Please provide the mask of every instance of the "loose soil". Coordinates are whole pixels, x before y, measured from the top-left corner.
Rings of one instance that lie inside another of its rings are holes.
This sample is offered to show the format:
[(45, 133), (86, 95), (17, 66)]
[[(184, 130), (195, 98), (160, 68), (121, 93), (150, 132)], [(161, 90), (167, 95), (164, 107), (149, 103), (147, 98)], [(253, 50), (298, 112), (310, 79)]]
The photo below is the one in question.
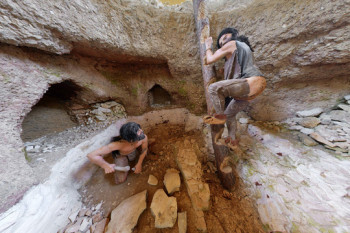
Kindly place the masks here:
[[(137, 233), (172, 232), (178, 232), (177, 222), (172, 229), (156, 229), (154, 226), (154, 219), (149, 208), (152, 200), (153, 195), (157, 189), (164, 189), (163, 178), (167, 169), (172, 168), (178, 169), (175, 159), (178, 149), (175, 145), (183, 145), (186, 140), (190, 141), (198, 157), (201, 162), (204, 173), (203, 179), (209, 184), (211, 197), (211, 206), (209, 211), (205, 212), (205, 216), (208, 232), (218, 233), (239, 232), (255, 233), (264, 232), (263, 225), (260, 220), (257, 212), (248, 196), (244, 191), (244, 188), (238, 178), (235, 191), (230, 193), (223, 189), (218, 178), (216, 173), (210, 170), (209, 163), (208, 154), (202, 132), (198, 131), (185, 132), (184, 127), (177, 125), (171, 125), (164, 123), (158, 125), (146, 132), (149, 138), (154, 138), (156, 142), (150, 145), (149, 153), (144, 161), (142, 174), (129, 174), (127, 181), (119, 185), (114, 185), (114, 178), (113, 174), (104, 174), (104, 169), (98, 169), (89, 182), (79, 190), (83, 198), (84, 205), (88, 207), (94, 206), (103, 201), (102, 208), (105, 216), (110, 216), (111, 211), (127, 198), (144, 190), (148, 190), (147, 208), (140, 216), (138, 223), (133, 232)], [(178, 212), (187, 211), (187, 232), (197, 232), (195, 225), (195, 219), (192, 206), (183, 180), (182, 179), (181, 189), (173, 195), (177, 199), (178, 207)], [(154, 175), (158, 180), (158, 186), (152, 186), (147, 183), (148, 178), (150, 174)], [(112, 159), (109, 155), (106, 160), (112, 164)]]

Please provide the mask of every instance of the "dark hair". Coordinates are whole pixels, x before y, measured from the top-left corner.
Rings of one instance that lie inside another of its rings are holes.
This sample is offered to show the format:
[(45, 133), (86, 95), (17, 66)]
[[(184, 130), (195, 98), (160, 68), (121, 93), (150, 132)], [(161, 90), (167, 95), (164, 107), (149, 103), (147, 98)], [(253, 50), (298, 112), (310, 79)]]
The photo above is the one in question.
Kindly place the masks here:
[(220, 49), (221, 47), (219, 43), (219, 41), (222, 36), (226, 34), (232, 34), (231, 40), (235, 40), (246, 43), (248, 45), (252, 52), (255, 52), (250, 44), (248, 37), (244, 36), (245, 35), (238, 36), (239, 33), (237, 29), (233, 28), (224, 28), (220, 33), (217, 39), (217, 48)]
[(139, 141), (145, 138), (145, 136), (142, 132), (139, 136), (137, 133), (141, 128), (140, 125), (134, 122), (129, 122), (125, 124), (120, 128), (120, 137), (125, 140), (129, 142), (132, 142)]

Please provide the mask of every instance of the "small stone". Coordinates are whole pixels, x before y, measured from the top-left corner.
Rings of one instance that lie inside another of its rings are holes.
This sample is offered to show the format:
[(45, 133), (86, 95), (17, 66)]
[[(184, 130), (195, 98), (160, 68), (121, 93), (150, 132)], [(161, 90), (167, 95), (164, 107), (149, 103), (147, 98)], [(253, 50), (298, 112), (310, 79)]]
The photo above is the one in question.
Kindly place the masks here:
[(101, 208), (102, 204), (102, 202), (101, 202), (95, 207), (95, 211), (97, 211)]
[(316, 133), (314, 133), (310, 134), (311, 137), (317, 141), (321, 142), (322, 143), (329, 146), (330, 147), (335, 147), (335, 145), (327, 140), (323, 138), (323, 137)]
[(178, 223), (179, 233), (186, 233), (187, 229), (187, 214), (185, 210), (184, 212), (182, 212), (178, 213)]
[(314, 109), (302, 111), (298, 111), (296, 114), (298, 115), (296, 116), (303, 117), (309, 117), (321, 115), (320, 114), (324, 111), (320, 108), (314, 108)]
[(347, 95), (345, 96), (344, 97), (345, 100), (350, 100), (350, 95)]
[(304, 127), (310, 128), (314, 128), (315, 127), (321, 122), (319, 118), (313, 117), (306, 117), (304, 118), (298, 123)]
[(92, 211), (91, 210), (87, 210), (85, 213), (85, 216), (91, 216), (92, 215)]
[(304, 134), (298, 134), (298, 136), (301, 142), (302, 142), (307, 146), (314, 146), (318, 145), (318, 143), (310, 137)]
[(312, 133), (314, 133), (314, 129), (304, 128), (303, 127), (300, 131), (300, 132), (305, 134), (308, 135)]
[(248, 124), (249, 120), (250, 119), (244, 118), (240, 118), (239, 121), (239, 123), (244, 124)]
[(83, 209), (81, 210), (80, 210), (78, 215), (79, 217), (83, 217), (87, 211), (87, 209)]
[(148, 182), (148, 184), (153, 185), (154, 185), (154, 186), (158, 184), (158, 180), (155, 176), (151, 175), (149, 175)]
[(180, 190), (181, 181), (180, 178), (179, 171), (175, 169), (167, 169), (166, 173), (164, 177), (164, 181), (163, 181), (165, 186), (168, 193), (169, 194), (171, 194), (175, 192)]

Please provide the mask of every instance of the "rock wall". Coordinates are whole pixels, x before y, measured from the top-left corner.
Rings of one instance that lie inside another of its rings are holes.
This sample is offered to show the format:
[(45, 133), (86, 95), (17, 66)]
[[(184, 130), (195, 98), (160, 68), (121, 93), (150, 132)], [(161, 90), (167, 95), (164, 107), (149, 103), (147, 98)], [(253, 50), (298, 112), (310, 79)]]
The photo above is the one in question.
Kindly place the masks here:
[[(41, 97), (51, 84), (71, 79), (84, 89), (79, 99), (88, 103), (100, 100), (116, 99), (129, 105), (130, 112), (139, 114), (150, 109), (144, 107), (148, 89), (157, 83), (162, 86), (177, 99), (176, 104), (186, 107), (197, 113), (203, 113), (205, 108), (200, 65), (194, 23), (190, 0), (178, 6), (167, 7), (155, 1), (136, 1), (132, 0), (100, 1), (93, 0), (68, 2), (64, 0), (44, 3), (37, 0), (21, 2), (7, 0), (0, 2), (0, 80), (1, 95), (0, 109), (1, 135), (0, 154), (2, 161), (0, 177), (1, 189), (0, 213), (19, 200), (28, 188), (36, 182), (35, 174), (25, 161), (22, 150), (23, 144), (20, 138), (21, 124), (23, 118)], [(215, 3), (209, 2), (210, 10), (211, 34), (215, 37), (222, 28), (229, 26), (235, 26), (244, 34), (248, 35), (256, 51), (255, 55), (257, 63), (268, 79), (268, 87), (262, 96), (252, 102), (251, 113), (254, 118), (264, 120), (284, 119), (298, 110), (315, 107), (326, 108), (335, 104), (337, 97), (344, 96), (350, 87), (349, 16), (346, 11), (349, 7), (348, 1), (321, 1), (311, 0), (302, 2), (269, 0), (257, 1), (247, 1), (226, 4), (222, 1)], [(120, 78), (126, 69), (130, 69), (132, 81)], [(136, 85), (137, 101), (130, 101), (134, 89), (129, 85)], [(142, 89), (135, 84), (142, 82)], [(142, 71), (141, 66), (149, 66)], [(146, 80), (144, 76), (153, 76)], [(122, 80), (122, 85), (115, 84)], [(123, 89), (123, 85), (129, 88)]]

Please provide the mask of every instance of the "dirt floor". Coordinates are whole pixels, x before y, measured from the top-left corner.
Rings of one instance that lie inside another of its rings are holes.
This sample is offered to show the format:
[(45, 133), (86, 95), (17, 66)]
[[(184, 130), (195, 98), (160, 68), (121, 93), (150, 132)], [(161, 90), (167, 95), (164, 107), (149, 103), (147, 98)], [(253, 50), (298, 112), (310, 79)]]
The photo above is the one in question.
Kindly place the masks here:
[[(127, 181), (119, 185), (114, 185), (114, 176), (110, 174), (105, 175), (103, 169), (99, 169), (88, 183), (80, 189), (83, 199), (84, 205), (88, 207), (94, 206), (103, 201), (102, 207), (105, 216), (109, 216), (112, 210), (120, 204), (125, 199), (144, 190), (148, 190), (147, 208), (140, 216), (138, 223), (133, 232), (137, 233), (164, 232), (178, 232), (177, 222), (172, 229), (156, 229), (154, 226), (154, 219), (149, 208), (152, 200), (153, 195), (157, 189), (165, 188), (162, 181), (167, 168), (178, 168), (175, 159), (175, 143), (180, 140), (180, 146), (186, 140), (190, 140), (204, 169), (204, 175), (203, 179), (209, 184), (211, 197), (211, 206), (209, 211), (205, 212), (205, 216), (208, 232), (218, 233), (241, 232), (253, 233), (265, 232), (262, 224), (252, 202), (244, 191), (241, 183), (238, 178), (235, 192), (229, 193), (223, 189), (217, 176), (213, 169), (210, 169), (208, 155), (203, 135), (200, 131), (195, 131), (185, 132), (183, 126), (171, 125), (165, 123), (156, 126), (147, 133), (148, 137), (156, 139), (156, 141), (150, 148), (150, 153), (144, 161), (142, 174), (129, 174)], [(181, 189), (172, 196), (176, 196), (178, 207), (178, 212), (187, 211), (187, 233), (196, 232), (193, 209), (184, 183), (182, 179)], [(147, 183), (148, 178), (150, 174), (154, 175), (158, 180), (158, 186), (152, 186)], [(111, 156), (105, 159), (112, 163)]]

